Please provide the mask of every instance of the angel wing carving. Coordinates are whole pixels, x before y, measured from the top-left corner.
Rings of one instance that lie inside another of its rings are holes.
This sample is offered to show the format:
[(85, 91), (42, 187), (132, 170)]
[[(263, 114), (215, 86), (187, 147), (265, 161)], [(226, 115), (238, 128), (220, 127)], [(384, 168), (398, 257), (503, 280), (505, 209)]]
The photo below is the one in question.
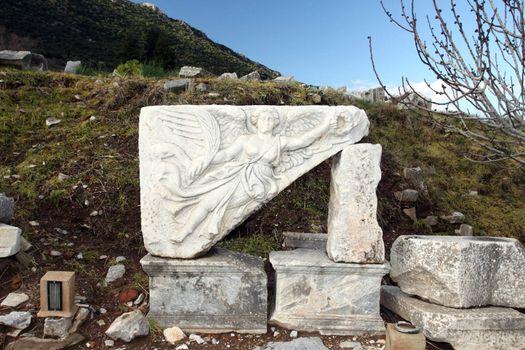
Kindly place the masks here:
[[(287, 116), (285, 125), (281, 132), (281, 135), (289, 137), (296, 137), (308, 131), (313, 129), (320, 124), (323, 118), (328, 118), (328, 116), (323, 116), (319, 114), (298, 112)], [(319, 147), (315, 145), (311, 145), (310, 147), (303, 148), (291, 151), (284, 151), (281, 157), (279, 166), (275, 168), (275, 173), (279, 174), (283, 173), (287, 170), (300, 165), (304, 163), (306, 159), (310, 158), (319, 151)]]
[(248, 133), (247, 126), (247, 117), (246, 113), (242, 108), (229, 106), (223, 106), (222, 108), (214, 113), (214, 115), (219, 125), (221, 137), (221, 141), (220, 148), (225, 148), (229, 146), (240, 136)]
[(163, 127), (161, 132), (164, 140), (169, 140), (171, 141), (155, 144), (152, 151), (159, 156), (161, 160), (168, 160), (174, 157), (180, 166), (188, 167), (195, 158), (204, 154), (208, 165), (211, 160), (218, 150), (221, 142), (221, 133), (219, 125), (216, 120), (209, 112), (202, 110), (197, 114), (194, 112), (185, 112), (181, 110), (176, 111), (168, 108), (161, 109), (162, 115), (160, 119)]

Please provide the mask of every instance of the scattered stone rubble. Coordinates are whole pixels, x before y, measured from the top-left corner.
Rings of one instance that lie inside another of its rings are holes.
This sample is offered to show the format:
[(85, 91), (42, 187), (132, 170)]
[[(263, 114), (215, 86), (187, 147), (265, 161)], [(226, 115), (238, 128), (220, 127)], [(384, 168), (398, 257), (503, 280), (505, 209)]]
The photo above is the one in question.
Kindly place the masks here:
[(114, 320), (110, 327), (106, 330), (105, 334), (114, 340), (120, 339), (126, 342), (130, 342), (132, 340), (137, 337), (149, 335), (149, 322), (140, 310), (135, 310), (123, 314)]

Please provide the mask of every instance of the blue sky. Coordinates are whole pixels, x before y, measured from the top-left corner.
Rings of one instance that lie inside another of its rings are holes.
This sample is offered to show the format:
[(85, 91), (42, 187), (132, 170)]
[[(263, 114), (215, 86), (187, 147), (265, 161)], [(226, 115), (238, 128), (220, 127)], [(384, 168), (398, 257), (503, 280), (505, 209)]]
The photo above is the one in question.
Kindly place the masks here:
[[(206, 33), (211, 39), (286, 75), (293, 75), (297, 80), (315, 85), (346, 86), (355, 89), (366, 88), (378, 85), (372, 71), (367, 37), (372, 36), (377, 66), (385, 83), (395, 86), (399, 84), (402, 76), (408, 76), (412, 81), (420, 82), (425, 78), (432, 80), (432, 76), (418, 60), (410, 35), (391, 23), (381, 9), (379, 0), (235, 0), (146, 0), (156, 5), (170, 17), (183, 20)], [(423, 13), (429, 11), (430, 1), (424, 0), (418, 9)], [(399, 5), (399, 0), (384, 0), (394, 11)]]

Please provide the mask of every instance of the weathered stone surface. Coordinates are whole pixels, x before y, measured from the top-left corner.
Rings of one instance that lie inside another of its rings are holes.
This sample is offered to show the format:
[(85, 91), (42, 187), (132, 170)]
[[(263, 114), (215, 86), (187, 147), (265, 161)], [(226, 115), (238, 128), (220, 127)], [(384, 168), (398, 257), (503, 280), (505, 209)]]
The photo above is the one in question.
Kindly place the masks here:
[(14, 66), (23, 69), (29, 69), (31, 65), (31, 52), (27, 51), (0, 50), (0, 64), (5, 65)]
[(286, 342), (270, 342), (263, 347), (257, 347), (253, 350), (330, 350), (323, 343), (321, 339), (317, 337), (305, 337)]
[(180, 70), (179, 75), (181, 77), (192, 78), (213, 76), (213, 74), (200, 67), (187, 66), (183, 66)]
[(426, 337), (434, 341), (451, 343), (455, 350), (522, 350), (525, 343), (525, 315), (515, 310), (509, 308), (493, 307), (466, 309), (455, 309), (429, 303), (409, 296), (401, 291), (398, 287), (384, 285), (381, 289), (381, 304), (422, 329)]
[(239, 78), (239, 80), (244, 82), (251, 81), (257, 81), (261, 80), (261, 77), (258, 71), (254, 71), (250, 73)]
[(391, 249), (391, 259), (392, 269), (390, 273), (391, 278), (397, 283), (404, 292), (417, 295), (434, 303), (451, 307), (463, 308), (476, 306), (493, 305), (523, 308), (525, 303), (525, 250), (519, 241), (510, 238), (482, 237), (430, 236), (400, 236), (394, 243)]
[(164, 88), (165, 90), (174, 91), (185, 91), (189, 89), (191, 84), (191, 79), (177, 79), (173, 80), (170, 80), (164, 83)]
[(324, 251), (326, 248), (326, 243), (328, 238), (327, 234), (306, 233), (292, 232), (283, 232), (284, 240), (284, 247), (289, 248), (300, 248), (315, 249), (319, 249)]
[(459, 223), (463, 223), (465, 219), (465, 217), (463, 213), (456, 211), (454, 211), (449, 214), (451, 215), (444, 215), (440, 217), (441, 219), (446, 221), (449, 223), (454, 224)]
[(52, 127), (50, 126), (56, 125), (62, 122), (61, 121), (61, 120), (55, 117), (50, 117), (46, 119), (45, 123), (47, 127)]
[(186, 336), (184, 332), (178, 327), (174, 326), (169, 328), (164, 329), (163, 334), (167, 342), (171, 343), (169, 344), (174, 344), (179, 341), (185, 338)]
[(415, 206), (410, 208), (405, 208), (403, 209), (403, 213), (407, 216), (412, 220), (415, 222), (416, 220), (417, 222), (417, 215)]
[(81, 61), (67, 61), (64, 71), (64, 73), (70, 73), (75, 74), (80, 70), (81, 66)]
[(106, 283), (110, 283), (115, 281), (123, 277), (125, 273), (125, 266), (122, 264), (118, 264), (109, 267), (105, 280)]
[(191, 258), (202, 255), (251, 214), (275, 196), (300, 176), (327, 158), (367, 135), (369, 123), (364, 111), (352, 106), (329, 107), (325, 106), (183, 106), (146, 107), (141, 110), (139, 140), (141, 198), (141, 225), (146, 249), (153, 255), (176, 258)]
[(10, 327), (23, 330), (29, 326), (31, 322), (32, 316), (30, 312), (22, 311), (24, 312), (18, 311), (13, 311), (8, 314), (0, 316), (0, 325), (4, 325)]
[(55, 318), (53, 317), (47, 317), (44, 322), (44, 336), (50, 337), (63, 338), (67, 337), (72, 323), (72, 318), (68, 317)]
[(402, 191), (398, 191), (394, 193), (396, 199), (403, 202), (416, 202), (418, 198), (419, 192), (416, 190), (410, 189), (406, 189)]
[(16, 254), (20, 251), (20, 246), (21, 234), (22, 230), (20, 228), (0, 223), (0, 258), (12, 256)]
[(90, 315), (90, 313), (91, 313), (89, 309), (84, 307), (79, 307), (74, 319), (74, 320), (68, 332), (71, 334), (76, 333), (78, 329), (82, 324)]
[(420, 167), (416, 167), (414, 168), (404, 168), (403, 172), (404, 176), (410, 183), (414, 188), (421, 192), (425, 194), (428, 194), (428, 189), (427, 187), (422, 169)]
[(135, 338), (141, 336), (145, 336), (149, 334), (149, 323), (146, 317), (138, 310), (134, 310), (134, 311), (123, 314), (113, 321), (109, 328), (106, 330), (105, 334), (111, 338), (115, 340), (119, 339), (124, 341), (129, 342)]
[(218, 78), (220, 80), (237, 80), (238, 78), (237, 73), (233, 72), (234, 73), (225, 73), (221, 74)]
[(328, 237), (326, 249), (329, 257), (336, 262), (371, 263), (381, 263), (385, 260), (384, 246), (382, 238), (382, 230), (377, 221), (377, 202), (376, 189), (381, 177), (380, 163), (382, 150), (380, 145), (362, 144), (347, 146), (341, 153), (334, 157), (331, 170), (330, 198), (328, 216)]
[(7, 197), (4, 193), (0, 193), (0, 223), (9, 223), (12, 221), (14, 214), (14, 210), (15, 206), (14, 199), (10, 197)]
[(280, 76), (273, 79), (275, 82), (279, 82), (290, 83), (295, 81), (294, 77), (292, 76)]
[(176, 325), (186, 332), (213, 333), (222, 333), (232, 331), (244, 333), (266, 333), (267, 315), (267, 278), (262, 259), (244, 254), (236, 253), (214, 247), (206, 256), (191, 260), (161, 258), (148, 255), (141, 260), (142, 267), (150, 277), (150, 311), (147, 317), (154, 320), (162, 327)]
[(59, 350), (64, 349), (79, 343), (83, 341), (84, 337), (77, 333), (75, 333), (70, 335), (64, 339), (45, 339), (34, 337), (29, 337), (20, 339), (7, 345), (6, 350), (29, 350), (27, 349), (36, 350)]
[(358, 264), (336, 263), (329, 259), (325, 252), (311, 249), (298, 249), (290, 251), (279, 251), (270, 253), (270, 261), (276, 273), (275, 307), (271, 316), (270, 323), (296, 330), (313, 332), (317, 330), (321, 334), (348, 335), (366, 333), (375, 333), (384, 332), (384, 325), (379, 313), (379, 292), (382, 277), (388, 272), (388, 264)]
[(13, 293), (8, 294), (6, 298), (4, 299), (0, 305), (0, 306), (9, 307), (16, 307), (21, 304), (29, 300), (29, 296), (27, 294), (23, 293), (17, 293), (13, 292)]
[(461, 224), (459, 229), (454, 231), (456, 232), (456, 233), (462, 236), (473, 236), (473, 227), (469, 225), (465, 224)]

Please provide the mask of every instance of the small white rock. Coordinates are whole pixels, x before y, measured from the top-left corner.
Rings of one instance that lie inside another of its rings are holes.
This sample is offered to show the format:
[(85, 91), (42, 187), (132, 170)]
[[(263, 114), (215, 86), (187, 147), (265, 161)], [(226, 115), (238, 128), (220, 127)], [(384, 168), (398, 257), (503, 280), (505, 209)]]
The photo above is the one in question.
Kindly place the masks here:
[(29, 221), (29, 225), (35, 227), (41, 225), (36, 221)]
[(81, 252), (77, 254), (76, 257), (78, 259), (83, 259), (83, 255)]
[(120, 278), (122, 278), (126, 272), (126, 268), (125, 266), (121, 264), (117, 264), (109, 267), (108, 272), (105, 279), (105, 282), (108, 283), (114, 282)]
[(98, 320), (97, 323), (99, 326), (103, 326), (107, 324), (106, 323), (104, 320)]
[(58, 251), (54, 250), (51, 250), (50, 253), (51, 256), (53, 256), (57, 257), (62, 255), (62, 253)]
[(58, 124), (62, 121), (61, 120), (57, 118), (53, 117), (48, 117), (45, 122), (48, 127)]
[(214, 338), (212, 338), (211, 341), (213, 345), (216, 345), (220, 344), (220, 341)]
[(141, 336), (145, 336), (149, 334), (149, 322), (139, 309), (131, 312), (125, 313), (120, 316), (116, 319), (112, 323), (105, 333), (106, 335), (115, 340), (120, 339), (126, 342), (129, 342), (135, 338)]
[(0, 305), (0, 306), (9, 307), (16, 307), (21, 304), (29, 300), (29, 296), (27, 294), (23, 293), (13, 293), (15, 292), (8, 294), (8, 296), (4, 299)]
[(187, 350), (189, 349), (187, 345), (185, 344), (183, 344), (179, 346), (175, 349), (178, 350)]
[(122, 256), (117, 256), (115, 259), (116, 262), (118, 263), (126, 260), (126, 257)]
[(295, 330), (294, 330), (290, 332), (290, 337), (293, 338), (297, 338), (298, 334), (299, 333)]
[(113, 347), (114, 345), (114, 341), (110, 339), (107, 340), (106, 339), (104, 343), (106, 347)]
[(99, 255), (99, 260), (103, 260), (108, 258), (108, 256), (106, 255), (101, 255), (100, 257)]
[(276, 337), (280, 335), (280, 332), (279, 331), (275, 331), (273, 334), (273, 337)]
[(91, 212), (90, 215), (91, 217), (98, 216), (98, 212), (99, 211), (95, 210)]
[(17, 311), (13, 311), (6, 315), (0, 315), (0, 325), (3, 325), (19, 329), (25, 329), (30, 325), (32, 317), (31, 313), (26, 311), (22, 312)]
[(133, 303), (135, 305), (140, 305), (143, 301), (145, 298), (145, 294), (143, 293), (141, 293)]
[(178, 327), (174, 326), (174, 327), (164, 329), (163, 334), (167, 342), (168, 341), (172, 345), (179, 341), (180, 341), (186, 337), (185, 333)]
[(205, 343), (205, 341), (200, 336), (195, 334), (191, 334), (189, 337), (190, 342), (191, 341), (195, 341), (197, 344), (201, 345)]
[(106, 309), (101, 307), (99, 310), (100, 314), (106, 314), (107, 312), (107, 310)]

